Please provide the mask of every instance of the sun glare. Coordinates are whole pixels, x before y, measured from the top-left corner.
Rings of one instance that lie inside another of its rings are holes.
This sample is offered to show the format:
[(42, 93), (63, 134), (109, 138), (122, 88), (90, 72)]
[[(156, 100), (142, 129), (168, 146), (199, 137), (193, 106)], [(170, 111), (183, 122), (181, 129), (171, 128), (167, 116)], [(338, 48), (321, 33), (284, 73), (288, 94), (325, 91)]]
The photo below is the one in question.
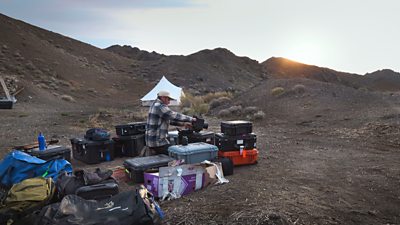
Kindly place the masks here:
[(321, 46), (319, 43), (308, 41), (295, 41), (297, 42), (292, 42), (292, 44), (286, 48), (281, 56), (297, 62), (314, 65), (318, 65), (321, 63), (322, 59), (321, 60), (322, 54)]

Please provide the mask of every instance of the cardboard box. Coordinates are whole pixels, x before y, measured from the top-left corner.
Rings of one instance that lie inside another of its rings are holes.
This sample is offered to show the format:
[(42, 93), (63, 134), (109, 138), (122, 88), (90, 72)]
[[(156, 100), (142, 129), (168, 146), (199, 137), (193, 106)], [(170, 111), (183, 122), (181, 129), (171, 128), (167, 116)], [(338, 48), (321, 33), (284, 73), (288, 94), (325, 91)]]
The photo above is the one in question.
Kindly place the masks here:
[[(178, 198), (180, 197), (201, 189), (211, 184), (216, 183), (218, 179), (216, 175), (217, 170), (215, 165), (209, 164), (186, 164), (172, 167), (160, 167), (158, 172), (144, 172), (144, 183), (147, 189), (156, 197), (164, 199), (167, 198)], [(220, 169), (221, 165), (216, 164)]]
[(204, 181), (204, 173), (205, 171), (203, 167), (199, 165), (185, 164), (187, 165), (183, 165), (172, 167), (160, 167), (158, 172), (144, 172), (144, 182), (147, 189), (152, 192), (155, 197), (161, 198), (165, 198), (169, 195), (174, 198), (179, 198), (180, 196), (188, 194), (194, 191), (202, 188)]

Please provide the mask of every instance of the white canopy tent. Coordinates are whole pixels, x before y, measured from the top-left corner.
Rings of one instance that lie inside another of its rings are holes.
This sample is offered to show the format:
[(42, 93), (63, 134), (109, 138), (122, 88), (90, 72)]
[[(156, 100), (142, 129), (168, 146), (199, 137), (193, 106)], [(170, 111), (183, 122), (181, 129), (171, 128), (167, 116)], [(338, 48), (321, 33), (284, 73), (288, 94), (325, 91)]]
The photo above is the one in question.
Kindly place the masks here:
[(167, 80), (165, 76), (164, 75), (161, 79), (153, 89), (148, 92), (145, 96), (141, 98), (142, 106), (150, 106), (157, 97), (157, 93), (162, 90), (170, 92), (171, 97), (172, 97), (177, 100), (171, 100), (170, 104), (168, 105), (176, 106), (180, 104), (180, 98), (184, 96), (184, 94), (181, 87), (176, 86), (169, 81)]

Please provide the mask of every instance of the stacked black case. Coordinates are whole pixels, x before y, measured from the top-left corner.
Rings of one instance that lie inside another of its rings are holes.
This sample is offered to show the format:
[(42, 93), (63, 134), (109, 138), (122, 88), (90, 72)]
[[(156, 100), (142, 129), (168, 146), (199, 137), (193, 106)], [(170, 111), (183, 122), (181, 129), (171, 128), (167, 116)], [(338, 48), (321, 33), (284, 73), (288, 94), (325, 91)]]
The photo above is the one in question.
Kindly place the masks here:
[(133, 157), (138, 156), (141, 151), (145, 145), (145, 139), (144, 134), (138, 134), (138, 135), (114, 137), (113, 139), (115, 143), (114, 149), (115, 149), (116, 156), (126, 156)]
[(215, 134), (215, 144), (219, 149), (221, 151), (231, 151), (240, 150), (241, 145), (244, 148), (242, 149), (251, 150), (255, 148), (256, 148), (256, 141), (257, 137), (254, 133), (238, 135), (236, 136), (230, 136), (222, 133), (219, 133)]
[(134, 122), (123, 125), (119, 125), (115, 126), (117, 137), (114, 137), (115, 144), (114, 148), (117, 156), (126, 156), (133, 157), (138, 156), (141, 151), (145, 145), (145, 138), (146, 122)]
[(88, 164), (96, 164), (105, 161), (109, 161), (113, 160), (115, 156), (114, 151), (114, 140), (98, 141), (93, 141), (82, 138), (73, 138), (70, 139), (72, 147), (72, 151), (74, 159), (76, 159)]
[(242, 149), (251, 150), (256, 148), (256, 142), (257, 138), (256, 134), (252, 133), (252, 122), (248, 121), (240, 120), (233, 121), (221, 121), (221, 133), (215, 133), (215, 144), (219, 149), (221, 151), (239, 151), (242, 147)]
[(202, 131), (196, 132), (192, 130), (180, 130), (178, 133), (177, 145), (178, 144), (182, 144), (183, 142), (183, 137), (187, 137), (188, 141), (188, 143), (193, 143), (202, 142), (214, 145), (215, 141), (215, 136), (214, 132), (208, 131)]
[(117, 135), (121, 137), (122, 136), (130, 136), (140, 134), (144, 134), (146, 129), (146, 122), (132, 122), (134, 123), (130, 123), (123, 125), (119, 125), (115, 126), (116, 132)]

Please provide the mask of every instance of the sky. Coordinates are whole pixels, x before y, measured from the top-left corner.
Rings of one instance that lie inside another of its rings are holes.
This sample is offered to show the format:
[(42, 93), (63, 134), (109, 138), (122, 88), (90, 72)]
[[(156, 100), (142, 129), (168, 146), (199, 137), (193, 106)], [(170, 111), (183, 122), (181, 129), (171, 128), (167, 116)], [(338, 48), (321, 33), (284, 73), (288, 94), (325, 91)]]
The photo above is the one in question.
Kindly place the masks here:
[(188, 55), (205, 49), (226, 48), (238, 56), (246, 56), (261, 63), (271, 57), (283, 57), (304, 63), (346, 72), (361, 74), (369, 73), (383, 69), (391, 69), (400, 73), (400, 0), (394, 0), (118, 0), (0, 0), (0, 13), (40, 27), (90, 44), (100, 48), (105, 48), (115, 44), (130, 46), (167, 55)]

